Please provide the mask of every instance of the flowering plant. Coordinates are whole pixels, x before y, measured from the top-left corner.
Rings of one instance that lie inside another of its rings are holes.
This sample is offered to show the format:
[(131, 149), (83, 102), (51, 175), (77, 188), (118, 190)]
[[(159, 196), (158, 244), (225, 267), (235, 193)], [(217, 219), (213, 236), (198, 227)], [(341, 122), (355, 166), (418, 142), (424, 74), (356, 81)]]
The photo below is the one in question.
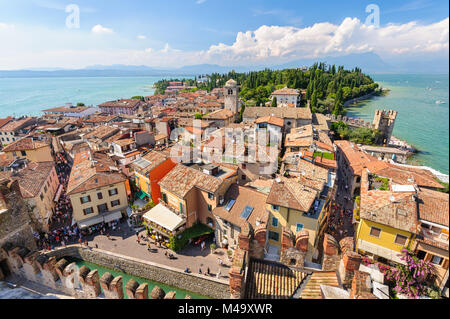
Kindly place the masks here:
[(369, 258), (364, 256), (361, 261), (363, 264), (363, 265), (367, 266), (374, 263), (372, 259)]
[(429, 274), (433, 272), (433, 265), (429, 262), (422, 260), (417, 257), (410, 251), (404, 248), (401, 255), (399, 255), (400, 259), (404, 261), (407, 264), (399, 264), (395, 267), (390, 267), (382, 264), (378, 264), (379, 269), (386, 277), (386, 279), (395, 283), (394, 291), (404, 294), (411, 298), (418, 298), (419, 296), (427, 294), (427, 287), (424, 285)]

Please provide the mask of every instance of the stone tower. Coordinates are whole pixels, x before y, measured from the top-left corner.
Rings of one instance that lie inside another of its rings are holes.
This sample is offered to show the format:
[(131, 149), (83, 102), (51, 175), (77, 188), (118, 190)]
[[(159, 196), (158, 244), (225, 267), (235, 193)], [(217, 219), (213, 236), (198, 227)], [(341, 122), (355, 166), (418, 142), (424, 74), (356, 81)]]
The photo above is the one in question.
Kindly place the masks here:
[(236, 114), (239, 113), (240, 109), (238, 94), (239, 94), (239, 88), (236, 81), (232, 79), (231, 79), (226, 82), (226, 83), (224, 87), (224, 99), (225, 109), (226, 109), (230, 110)]
[(397, 111), (391, 110), (386, 111), (384, 110), (376, 110), (373, 122), (374, 129), (379, 130), (381, 134), (377, 143), (379, 144), (388, 145), (390, 141), (392, 134), (397, 114)]

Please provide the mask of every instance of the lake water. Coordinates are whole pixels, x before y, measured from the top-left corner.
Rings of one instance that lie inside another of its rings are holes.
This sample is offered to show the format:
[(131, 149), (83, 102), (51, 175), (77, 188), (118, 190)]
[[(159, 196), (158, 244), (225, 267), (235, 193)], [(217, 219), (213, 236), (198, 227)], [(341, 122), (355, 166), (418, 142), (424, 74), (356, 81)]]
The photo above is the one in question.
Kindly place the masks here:
[[(378, 75), (373, 76), (374, 80), (382, 86), (391, 90), (386, 97), (376, 97), (348, 109), (348, 116), (361, 118), (372, 121), (375, 109), (393, 109), (399, 111), (394, 130), (394, 135), (409, 142), (421, 151), (414, 159), (419, 164), (429, 166), (446, 174), (449, 174), (449, 92), (449, 82), (448, 75)], [(41, 110), (64, 105), (67, 102), (77, 103), (82, 102), (88, 105), (97, 105), (104, 102), (121, 98), (128, 98), (138, 95), (146, 96), (154, 94), (153, 83), (165, 77), (82, 77), (60, 78), (0, 78), (0, 117), (5, 117), (9, 115), (42, 115)], [(442, 104), (435, 103), (442, 100)], [(177, 78), (175, 76), (165, 78)]]
[(49, 77), (43, 78), (0, 78), (0, 117), (5, 117), (9, 115), (42, 115), (41, 110), (61, 106), (68, 102), (75, 104), (81, 102), (87, 105), (93, 105), (95, 106), (104, 102), (122, 98), (130, 98), (133, 96), (146, 96), (153, 95), (154, 91), (152, 85), (164, 77), (73, 77), (61, 78), (57, 77), (53, 78)]
[[(429, 166), (445, 174), (449, 174), (449, 75), (412, 75), (378, 74), (371, 77), (383, 87), (391, 90), (387, 96), (374, 97), (355, 106), (347, 108), (347, 116), (364, 119), (373, 122), (375, 109), (390, 109), (398, 111), (393, 134), (397, 137), (406, 141), (421, 151), (413, 157), (414, 164)], [(439, 104), (435, 101), (444, 102)]]

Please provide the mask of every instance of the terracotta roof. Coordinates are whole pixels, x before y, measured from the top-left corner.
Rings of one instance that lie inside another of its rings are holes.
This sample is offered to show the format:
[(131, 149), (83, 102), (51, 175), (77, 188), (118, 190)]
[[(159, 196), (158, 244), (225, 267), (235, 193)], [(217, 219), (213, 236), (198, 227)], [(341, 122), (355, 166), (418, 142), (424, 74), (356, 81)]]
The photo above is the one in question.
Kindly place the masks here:
[(284, 125), (284, 123), (283, 119), (273, 116), (267, 116), (265, 117), (257, 118), (256, 123), (267, 123), (281, 127), (285, 126)]
[(119, 128), (110, 126), (108, 125), (102, 125), (95, 128), (90, 132), (84, 135), (83, 137), (87, 139), (92, 138), (97, 138), (102, 140), (109, 136), (111, 136), (117, 132), (121, 131), (120, 130)]
[(420, 219), (428, 221), (445, 226), (449, 227), (449, 194), (444, 193), (423, 188), (422, 187), (418, 193), (418, 201), (419, 217)]
[(314, 272), (309, 278), (308, 282), (307, 282), (302, 290), (300, 297), (302, 299), (323, 299), (321, 290), (320, 285), (325, 285), (335, 287), (339, 287), (339, 284), (336, 272)]
[(374, 157), (360, 150), (357, 145), (345, 140), (338, 140), (334, 142), (341, 150), (349, 162), (349, 166), (353, 169), (353, 175), (361, 175), (363, 168), (367, 167), (368, 163), (373, 162), (382, 162)]
[(13, 117), (9, 116), (10, 117), (0, 119), (0, 128), (7, 124), (7, 123), (13, 119)]
[(161, 140), (167, 138), (167, 135), (163, 134), (158, 134), (154, 136), (155, 140), (156, 141)]
[(443, 188), (443, 186), (432, 177), (431, 173), (427, 174), (423, 172), (419, 173), (417, 171), (409, 170), (405, 170), (403, 166), (393, 165), (387, 162), (377, 160), (369, 163), (366, 165), (370, 172), (378, 175), (384, 177), (390, 178), (394, 183), (404, 185), (413, 185), (415, 184), (420, 186), (438, 188)]
[(134, 143), (135, 143), (134, 139), (130, 138), (125, 138), (127, 139), (119, 139), (112, 142), (114, 143), (121, 146), (130, 145)]
[(35, 141), (31, 138), (29, 138), (25, 137), (25, 138), (20, 139), (10, 144), (3, 149), (4, 152), (23, 151), (29, 150), (33, 150), (47, 146), (49, 145), (45, 143), (40, 141)]
[(288, 299), (292, 297), (307, 275), (306, 273), (292, 269), (287, 266), (281, 264), (252, 258), (250, 260), (247, 272), (247, 279), (245, 291), (245, 299)]
[(114, 101), (110, 101), (100, 104), (99, 107), (110, 107), (129, 108), (135, 108), (139, 106), (139, 104), (144, 103), (137, 99), (122, 99), (120, 100)]
[(2, 127), (1, 126), (0, 131), (9, 132), (14, 131), (21, 128), (21, 127), (25, 127), (32, 123), (28, 123), (37, 119), (31, 117), (27, 117), (25, 118), (20, 120), (12, 121), (9, 122)]
[(119, 172), (113, 161), (105, 154), (101, 153), (93, 153), (89, 150), (78, 152), (75, 156), (71, 173), (67, 189), (67, 194), (73, 194), (105, 186), (126, 181), (126, 176)]
[(197, 187), (208, 192), (215, 193), (219, 188), (222, 183), (222, 180), (213, 176), (208, 175), (200, 171), (186, 166), (181, 164), (177, 164), (165, 177), (160, 180), (159, 185), (163, 188), (173, 193), (183, 199), (187, 193), (194, 187)]
[(23, 198), (33, 198), (39, 195), (41, 190), (55, 166), (54, 162), (31, 162), (26, 168), (18, 172), (17, 174), (11, 178), (18, 181), (20, 190)]
[(286, 88), (279, 89), (272, 92), (272, 96), (275, 95), (299, 95), (299, 91), (297, 89), (293, 89), (285, 87)]
[(286, 118), (299, 119), (305, 119), (312, 120), (312, 115), (311, 111), (309, 107), (291, 108), (286, 108), (264, 107), (246, 107), (243, 114), (243, 118), (256, 118), (268, 116), (273, 116), (284, 119)]
[[(240, 217), (241, 214), (246, 206), (250, 206), (254, 209), (249, 216), (248, 221), (254, 229), (257, 227), (256, 222), (257, 220), (267, 225), (269, 215), (266, 209), (266, 203), (267, 195), (261, 193), (248, 187), (240, 186), (236, 184), (232, 184), (227, 191), (225, 195), (223, 205), (217, 207), (213, 210), (213, 214), (239, 227), (243, 227), (246, 220)], [(232, 198), (235, 202), (231, 209), (228, 212), (225, 208), (228, 203)]]
[(167, 155), (160, 152), (154, 151), (150, 151), (149, 153), (134, 161), (129, 165), (139, 172), (143, 174), (146, 174), (170, 158)]
[(368, 190), (368, 186), (369, 182), (368, 177), (368, 170), (364, 169), (362, 173), (361, 180), (360, 211), (360, 218), (368, 220), (395, 228), (407, 231), (413, 233), (417, 233), (417, 204), (414, 197), (415, 192), (397, 192), (381, 190)]
[(221, 109), (212, 112), (204, 116), (203, 115), (203, 119), (220, 119), (222, 120), (227, 119), (234, 116), (234, 113), (231, 111), (227, 109)]
[(283, 177), (279, 177), (281, 180), (281, 182), (273, 182), (271, 190), (267, 199), (267, 203), (280, 206), (294, 209), (299, 210), (305, 212), (309, 211), (317, 195), (317, 191), (313, 189), (302, 184), (298, 183), (296, 179), (291, 179)]

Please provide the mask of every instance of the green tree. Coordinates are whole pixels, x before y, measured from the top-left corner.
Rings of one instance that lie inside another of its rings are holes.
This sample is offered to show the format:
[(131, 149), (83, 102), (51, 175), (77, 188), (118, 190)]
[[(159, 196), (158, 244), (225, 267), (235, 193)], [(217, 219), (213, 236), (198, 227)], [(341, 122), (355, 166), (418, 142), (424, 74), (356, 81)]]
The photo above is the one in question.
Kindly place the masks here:
[(81, 102), (79, 102), (75, 105), (78, 106), (85, 106), (85, 104)]
[(199, 113), (195, 113), (195, 119), (202, 119), (203, 115), (204, 114)]
[(277, 107), (277, 98), (275, 97), (272, 98), (272, 102), (271, 106), (273, 107)]

